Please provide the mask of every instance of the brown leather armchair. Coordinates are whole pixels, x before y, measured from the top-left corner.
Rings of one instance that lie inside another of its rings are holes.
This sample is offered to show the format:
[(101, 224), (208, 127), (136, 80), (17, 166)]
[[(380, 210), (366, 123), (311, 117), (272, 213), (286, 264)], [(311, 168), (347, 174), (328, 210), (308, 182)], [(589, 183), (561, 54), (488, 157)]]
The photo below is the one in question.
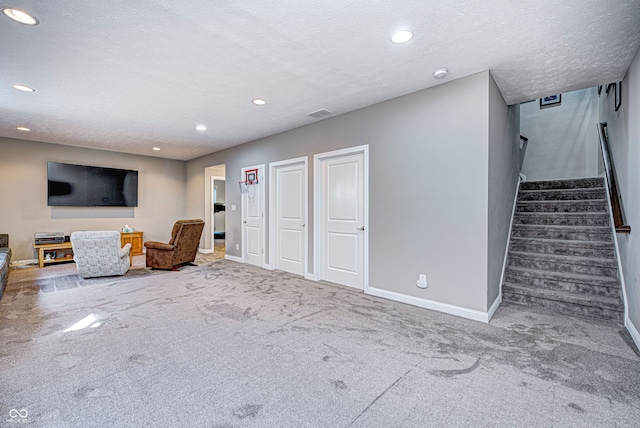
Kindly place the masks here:
[(195, 259), (205, 221), (198, 219), (191, 220), (179, 220), (174, 224), (169, 243), (165, 243), (154, 241), (148, 241), (144, 243), (146, 250), (146, 267), (175, 270), (187, 264), (191, 264)]

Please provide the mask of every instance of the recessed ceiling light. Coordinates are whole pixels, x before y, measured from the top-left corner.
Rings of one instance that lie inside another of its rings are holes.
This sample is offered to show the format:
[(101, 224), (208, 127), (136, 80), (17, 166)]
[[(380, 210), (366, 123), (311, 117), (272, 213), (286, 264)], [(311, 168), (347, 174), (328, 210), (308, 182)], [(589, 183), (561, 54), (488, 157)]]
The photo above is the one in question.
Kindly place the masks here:
[(197, 125), (196, 128), (196, 130), (200, 131), (204, 131), (208, 129), (207, 128), (205, 125)]
[(33, 92), (36, 91), (32, 88), (26, 85), (20, 84), (14, 84), (13, 87), (14, 88), (21, 91), (28, 92)]
[(447, 76), (448, 72), (448, 69), (443, 67), (444, 68), (439, 68), (435, 70), (434, 70), (433, 74), (434, 78), (439, 79), (441, 79)]
[(31, 130), (30, 128), (24, 127), (17, 127), (16, 129), (20, 131), (24, 131), (27, 132)]
[(162, 149), (158, 147), (153, 147), (152, 150), (156, 151), (160, 151)]
[(256, 105), (261, 106), (266, 104), (266, 102), (265, 100), (260, 98), (257, 98), (252, 100), (252, 103)]
[(413, 33), (407, 30), (403, 30), (395, 33), (391, 38), (392, 42), (395, 43), (399, 44), (401, 43), (405, 43), (412, 39), (413, 35)]
[(13, 8), (5, 7), (1, 10), (6, 16), (20, 23), (28, 25), (36, 25), (40, 22), (36, 18), (25, 12), (21, 10)]

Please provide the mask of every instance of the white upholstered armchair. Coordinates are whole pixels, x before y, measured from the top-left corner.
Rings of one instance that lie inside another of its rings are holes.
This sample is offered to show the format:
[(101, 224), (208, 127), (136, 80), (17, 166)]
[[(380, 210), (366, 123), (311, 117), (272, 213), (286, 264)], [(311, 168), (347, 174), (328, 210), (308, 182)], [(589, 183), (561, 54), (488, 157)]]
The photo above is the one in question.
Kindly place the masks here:
[(76, 231), (71, 234), (71, 241), (78, 274), (83, 278), (104, 276), (123, 275), (128, 271), (130, 264), (130, 254), (131, 244), (127, 244), (121, 248), (121, 240), (119, 231)]

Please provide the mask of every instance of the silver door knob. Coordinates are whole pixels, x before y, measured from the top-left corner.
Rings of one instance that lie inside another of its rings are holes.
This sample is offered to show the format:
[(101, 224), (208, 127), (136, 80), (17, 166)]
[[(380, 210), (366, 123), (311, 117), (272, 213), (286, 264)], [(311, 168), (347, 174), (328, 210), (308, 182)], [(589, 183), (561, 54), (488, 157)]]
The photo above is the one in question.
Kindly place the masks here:
[(355, 229), (357, 230), (364, 231), (365, 229), (365, 227), (363, 226), (360, 227)]
[(305, 227), (305, 224), (301, 224), (300, 227)]
[(242, 222), (245, 224), (247, 224), (247, 221), (245, 220)]

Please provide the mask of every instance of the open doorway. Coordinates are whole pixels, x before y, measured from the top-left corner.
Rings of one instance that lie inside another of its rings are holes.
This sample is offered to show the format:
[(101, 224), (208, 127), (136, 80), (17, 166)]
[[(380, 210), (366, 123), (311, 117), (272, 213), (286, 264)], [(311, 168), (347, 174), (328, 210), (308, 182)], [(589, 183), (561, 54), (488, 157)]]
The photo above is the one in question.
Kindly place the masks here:
[(201, 252), (210, 255), (206, 258), (224, 259), (226, 251), (225, 245), (226, 235), (226, 168), (225, 163), (205, 168), (205, 227), (202, 238), (203, 242)]
[(224, 178), (213, 176), (211, 178), (212, 182), (211, 186), (212, 190), (212, 210), (212, 239), (215, 258), (224, 258), (225, 253), (226, 223), (226, 182)]

